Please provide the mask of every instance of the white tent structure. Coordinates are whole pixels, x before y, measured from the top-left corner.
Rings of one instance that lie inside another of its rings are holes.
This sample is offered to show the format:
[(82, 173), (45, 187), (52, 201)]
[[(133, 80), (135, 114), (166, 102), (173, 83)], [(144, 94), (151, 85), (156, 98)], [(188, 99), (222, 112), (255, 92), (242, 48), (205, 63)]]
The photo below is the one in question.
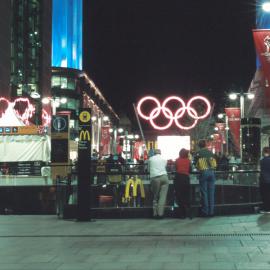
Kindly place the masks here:
[[(50, 160), (50, 140), (49, 136), (45, 135), (0, 135), (0, 162), (8, 162), (31, 161), (44, 161), (46, 162)], [(18, 118), (11, 106), (10, 105), (2, 115), (0, 119), (0, 127), (20, 127), (25, 126), (22, 120)]]

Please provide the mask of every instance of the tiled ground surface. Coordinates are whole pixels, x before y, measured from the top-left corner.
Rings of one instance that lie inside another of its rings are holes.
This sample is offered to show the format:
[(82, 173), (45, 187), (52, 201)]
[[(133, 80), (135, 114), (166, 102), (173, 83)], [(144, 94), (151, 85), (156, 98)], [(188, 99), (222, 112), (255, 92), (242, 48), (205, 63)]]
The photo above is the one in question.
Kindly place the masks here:
[(218, 217), (209, 219), (197, 218), (190, 220), (167, 219), (161, 220), (142, 219), (120, 220), (98, 220), (91, 222), (62, 221), (53, 216), (0, 216), (0, 269), (29, 270), (50, 270), (54, 269), (61, 270), (110, 270), (120, 270), (125, 269), (129, 270), (168, 269), (174, 270), (181, 269), (229, 270), (270, 269), (270, 215), (248, 215), (244, 216)]

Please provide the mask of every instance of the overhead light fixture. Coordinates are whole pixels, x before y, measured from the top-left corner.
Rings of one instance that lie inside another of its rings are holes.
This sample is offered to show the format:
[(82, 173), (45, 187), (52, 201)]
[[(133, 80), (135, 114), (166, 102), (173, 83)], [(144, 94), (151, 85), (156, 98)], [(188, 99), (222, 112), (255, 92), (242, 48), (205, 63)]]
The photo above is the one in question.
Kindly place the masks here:
[(33, 99), (37, 99), (40, 98), (40, 94), (36, 91), (31, 91), (30, 95)]
[(46, 105), (50, 103), (50, 98), (46, 97), (45, 97), (43, 98), (42, 99), (42, 103)]
[(93, 122), (97, 120), (97, 117), (95, 116), (93, 116), (92, 119)]
[(120, 133), (122, 133), (124, 131), (123, 128), (119, 128), (118, 131)]
[(268, 1), (264, 3), (263, 2), (262, 7), (263, 11), (268, 12), (270, 12), (270, 2)]
[(229, 93), (229, 98), (232, 100), (236, 100), (237, 98), (237, 94), (235, 93), (231, 93), (230, 95)]
[(254, 93), (248, 93), (247, 95), (248, 99), (252, 100), (252, 98), (253, 100), (255, 96)]
[(219, 115), (218, 113), (218, 118), (221, 119), (225, 116), (223, 115), (225, 114), (221, 113)]
[(67, 103), (67, 98), (65, 97), (63, 97), (60, 99), (60, 103), (63, 104)]
[(103, 119), (103, 121), (108, 121), (109, 119), (109, 117), (108, 116), (104, 116)]

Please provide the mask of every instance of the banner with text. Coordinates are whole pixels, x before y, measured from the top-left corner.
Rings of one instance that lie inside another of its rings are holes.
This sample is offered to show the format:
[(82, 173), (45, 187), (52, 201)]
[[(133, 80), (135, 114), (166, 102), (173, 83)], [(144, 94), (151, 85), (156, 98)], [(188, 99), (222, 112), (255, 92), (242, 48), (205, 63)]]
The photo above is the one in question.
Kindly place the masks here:
[(240, 135), (241, 117), (240, 108), (225, 108), (225, 111), (228, 118), (228, 123), (230, 132), (233, 142), (235, 149), (235, 150), (239, 155), (240, 153)]
[(258, 30), (253, 30), (253, 36), (257, 54), (261, 63), (264, 75), (268, 82), (268, 83), (264, 84), (268, 86), (265, 87), (265, 94), (266, 100), (265, 98), (267, 108), (270, 109), (270, 86), (269, 88), (270, 80), (270, 30), (268, 29), (256, 29)]
[(101, 128), (101, 144), (100, 142), (101, 150), (101, 155), (109, 155), (110, 153), (110, 137), (111, 139), (110, 134), (110, 127), (108, 126), (106, 126)]

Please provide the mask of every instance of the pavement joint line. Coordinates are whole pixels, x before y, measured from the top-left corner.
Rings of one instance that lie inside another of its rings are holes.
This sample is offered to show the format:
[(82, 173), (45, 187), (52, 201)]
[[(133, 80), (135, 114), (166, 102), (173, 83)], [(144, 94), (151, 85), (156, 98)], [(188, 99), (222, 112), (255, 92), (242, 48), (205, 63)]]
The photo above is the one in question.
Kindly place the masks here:
[(116, 238), (121, 237), (182, 237), (195, 238), (218, 237), (222, 238), (243, 237), (250, 237), (253, 241), (258, 240), (253, 238), (253, 236), (266, 236), (270, 237), (270, 233), (240, 233), (218, 234), (173, 234), (153, 233), (136, 233), (132, 234), (116, 234), (118, 235), (112, 234), (43, 234), (35, 235), (31, 234), (27, 235), (0, 235), (0, 238), (30, 238), (41, 237), (39, 238), (46, 237), (65, 237), (76, 238), (74, 237), (82, 238), (80, 237), (97, 238), (105, 237), (107, 238), (112, 237)]

